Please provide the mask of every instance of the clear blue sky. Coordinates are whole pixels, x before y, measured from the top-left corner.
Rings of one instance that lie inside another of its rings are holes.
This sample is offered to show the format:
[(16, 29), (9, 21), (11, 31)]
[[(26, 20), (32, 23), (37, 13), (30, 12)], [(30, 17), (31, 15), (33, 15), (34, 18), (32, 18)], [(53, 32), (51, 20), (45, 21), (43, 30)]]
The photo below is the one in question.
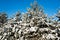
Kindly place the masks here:
[[(15, 13), (19, 10), (22, 12), (26, 12), (26, 10), (29, 6), (30, 8), (30, 3), (33, 3), (35, 1), (33, 0), (0, 0), (0, 12), (3, 11), (5, 11), (8, 15), (9, 17)], [(44, 12), (51, 16), (52, 15), (54, 15), (56, 13), (58, 8), (60, 8), (60, 0), (35, 0), (37, 1), (39, 5), (43, 6), (44, 10)]]

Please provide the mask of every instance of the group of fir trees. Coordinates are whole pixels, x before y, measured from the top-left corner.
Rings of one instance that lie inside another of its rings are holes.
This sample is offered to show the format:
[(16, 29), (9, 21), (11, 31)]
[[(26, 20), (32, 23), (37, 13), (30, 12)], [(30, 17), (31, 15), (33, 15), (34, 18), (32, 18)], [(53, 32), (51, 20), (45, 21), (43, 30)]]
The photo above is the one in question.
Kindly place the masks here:
[[(37, 4), (36, 0), (34, 3), (35, 4), (31, 4), (31, 8), (28, 8), (27, 14), (26, 12), (24, 15), (21, 15), (20, 11), (17, 12), (15, 16), (16, 16), (16, 21), (22, 21), (20, 20), (24, 21), (28, 21), (28, 23), (30, 19), (34, 17), (39, 16), (44, 17), (42, 18), (46, 17), (46, 16), (43, 11), (43, 8)], [(6, 21), (7, 23), (8, 18), (7, 14), (4, 12), (0, 12), (0, 26), (4, 24)], [(58, 14), (56, 16), (60, 21), (60, 10), (58, 10)], [(40, 13), (39, 14), (39, 12), (40, 12)]]

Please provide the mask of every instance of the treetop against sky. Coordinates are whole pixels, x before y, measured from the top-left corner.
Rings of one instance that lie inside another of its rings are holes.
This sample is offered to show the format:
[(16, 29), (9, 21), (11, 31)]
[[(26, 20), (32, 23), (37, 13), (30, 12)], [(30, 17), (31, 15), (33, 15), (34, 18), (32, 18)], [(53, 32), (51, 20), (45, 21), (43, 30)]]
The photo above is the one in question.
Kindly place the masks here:
[[(10, 18), (11, 14), (13, 15), (14, 14), (19, 10), (22, 12), (27, 12), (27, 8), (29, 8), (31, 3), (35, 2), (33, 1), (35, 0), (0, 0), (0, 12), (4, 11), (7, 12), (7, 13)], [(44, 13), (48, 14), (50, 16), (56, 14), (57, 10), (60, 6), (60, 0), (36, 0), (38, 4), (42, 6), (44, 10)]]

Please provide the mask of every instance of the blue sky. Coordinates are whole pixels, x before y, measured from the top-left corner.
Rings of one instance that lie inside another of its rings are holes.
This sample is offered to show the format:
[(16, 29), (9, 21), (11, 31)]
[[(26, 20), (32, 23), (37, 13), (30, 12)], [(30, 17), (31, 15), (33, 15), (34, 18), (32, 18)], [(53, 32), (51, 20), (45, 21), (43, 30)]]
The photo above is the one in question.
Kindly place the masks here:
[[(9, 17), (15, 13), (19, 10), (22, 12), (26, 12), (28, 10), (26, 9), (30, 7), (30, 3), (33, 3), (35, 1), (33, 0), (0, 0), (0, 12), (4, 11), (5, 12), (7, 13)], [(60, 0), (36, 0), (38, 4), (42, 6), (44, 8), (44, 12), (50, 16), (56, 14), (58, 8), (60, 8)]]

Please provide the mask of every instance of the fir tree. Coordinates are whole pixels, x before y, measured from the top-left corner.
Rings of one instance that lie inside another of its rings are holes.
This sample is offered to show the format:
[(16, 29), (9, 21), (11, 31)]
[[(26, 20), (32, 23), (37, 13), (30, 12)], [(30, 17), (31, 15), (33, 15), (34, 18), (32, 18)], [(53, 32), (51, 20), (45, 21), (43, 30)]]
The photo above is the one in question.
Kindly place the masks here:
[(60, 21), (60, 10), (58, 10), (58, 14), (55, 16), (59, 19), (57, 20)]
[(0, 24), (2, 25), (7, 22), (8, 18), (7, 20), (7, 14), (5, 12), (1, 12), (0, 15)]
[(21, 21), (21, 15), (20, 11), (18, 11), (15, 16), (16, 16), (16, 21)]

